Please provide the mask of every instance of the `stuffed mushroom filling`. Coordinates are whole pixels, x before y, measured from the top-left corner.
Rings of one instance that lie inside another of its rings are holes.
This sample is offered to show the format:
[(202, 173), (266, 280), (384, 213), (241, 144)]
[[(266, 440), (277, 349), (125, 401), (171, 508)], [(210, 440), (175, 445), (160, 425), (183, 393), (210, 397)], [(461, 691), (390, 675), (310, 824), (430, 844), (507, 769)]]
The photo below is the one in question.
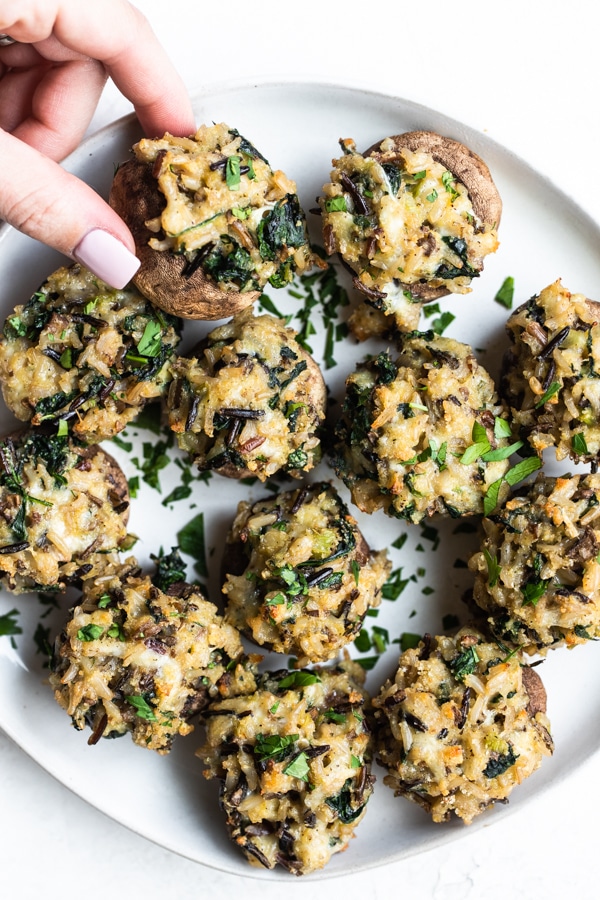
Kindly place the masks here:
[(166, 391), (170, 378), (168, 363), (179, 341), (180, 320), (154, 307), (131, 285), (121, 290), (112, 289), (83, 267), (76, 265), (55, 271), (24, 306), (18, 306), (6, 320), (0, 340), (0, 380), (5, 401), (18, 419), (31, 421), (33, 425), (52, 423), (89, 443), (111, 438), (135, 418), (146, 403), (160, 398)]
[(432, 287), (442, 287), (453, 293), (467, 293), (472, 279), (477, 277), (483, 266), (483, 258), (497, 248), (498, 242), (495, 228), (480, 221), (475, 213), (466, 187), (447, 169), (427, 152), (405, 148), (399, 153), (390, 138), (382, 142), (376, 158), (358, 153), (352, 140), (341, 141), (343, 156), (335, 160), (330, 182), (325, 185), (320, 201), (326, 250), (331, 254), (337, 252), (357, 274), (355, 285), (364, 292), (371, 303), (388, 314), (402, 315), (403, 307), (412, 302), (411, 287), (425, 281)]
[(199, 268), (223, 290), (249, 291), (262, 289), (268, 283), (277, 288), (289, 283), (296, 272), (301, 273), (312, 264), (304, 214), (299, 203), (295, 183), (279, 170), (274, 171), (255, 147), (235, 130), (223, 124), (201, 127), (193, 138), (181, 138), (166, 134), (162, 139), (144, 139), (133, 147), (137, 159), (152, 165), (152, 172), (165, 199), (165, 206), (160, 216), (145, 223), (157, 235), (148, 242), (152, 249), (185, 255), (187, 263), (184, 273), (189, 275)]
[(176, 433), (179, 446), (189, 452), (200, 469), (212, 469), (230, 477), (256, 476), (263, 481), (280, 469), (297, 478), (311, 469), (320, 458), (320, 428), (325, 412), (325, 387), (322, 375), (315, 361), (295, 340), (295, 333), (275, 317), (268, 315), (254, 317), (248, 308), (209, 334), (205, 345), (194, 358), (179, 357), (173, 364), (174, 377), (167, 399), (170, 427)]

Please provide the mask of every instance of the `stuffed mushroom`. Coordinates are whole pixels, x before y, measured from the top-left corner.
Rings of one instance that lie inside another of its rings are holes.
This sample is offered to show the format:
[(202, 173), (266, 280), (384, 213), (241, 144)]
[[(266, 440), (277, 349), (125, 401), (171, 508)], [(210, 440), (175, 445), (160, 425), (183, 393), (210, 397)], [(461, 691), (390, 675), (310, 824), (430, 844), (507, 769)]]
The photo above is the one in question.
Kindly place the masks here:
[(485, 256), (497, 250), (502, 203), (488, 167), (478, 156), (461, 143), (430, 132), (417, 131), (389, 137), (360, 154), (352, 140), (340, 140), (343, 156), (334, 160), (330, 182), (324, 186), (320, 202), (325, 248), (329, 254), (338, 253), (354, 274), (353, 284), (380, 314), (367, 320), (359, 314), (359, 336), (370, 325), (377, 332), (385, 331), (385, 319), (402, 332), (417, 328), (422, 304), (447, 294), (469, 292), (472, 279), (480, 274)]
[(597, 466), (600, 454), (600, 303), (587, 299), (584, 295), (571, 293), (557, 280), (512, 313), (506, 326), (513, 345), (504, 356), (500, 391), (511, 408), (514, 422), (523, 438), (540, 457), (548, 447), (554, 447), (558, 461), (567, 458)]
[(454, 517), (482, 513), (487, 490), (495, 484), (500, 498), (509, 490), (501, 481), (509, 466), (508, 458), (514, 452), (516, 443), (510, 441), (511, 430), (491, 377), (479, 363), (468, 345), (427, 332), (416, 332), (404, 337), (396, 360), (386, 351), (361, 363), (348, 378), (342, 415), (336, 426), (332, 460), (335, 470), (350, 490), (353, 502), (364, 512), (371, 513), (381, 508), (390, 516), (417, 523), (425, 517), (440, 514)]
[(141, 266), (133, 279), (142, 293), (163, 309), (186, 318), (219, 319), (234, 314), (255, 301), (267, 283), (281, 288), (313, 264), (304, 215), (298, 199), (296, 185), (280, 170), (273, 171), (264, 156), (240, 133), (224, 124), (201, 126), (193, 137), (175, 137), (167, 133), (160, 139), (143, 139), (133, 147), (135, 156), (116, 171), (109, 202), (132, 229)]
[(322, 374), (317, 364), (295, 339), (296, 333), (276, 317), (268, 315), (254, 316), (250, 308), (211, 332), (192, 358), (179, 357), (172, 365), (174, 377), (167, 399), (169, 425), (176, 435), (179, 447), (188, 452), (199, 469), (215, 471), (232, 478), (255, 476), (264, 481), (278, 471), (299, 478), (319, 461), (321, 453), (319, 432), (325, 415), (326, 390)]
[(378, 606), (381, 600), (381, 589), (392, 569), (386, 551), (374, 552), (367, 545), (354, 519), (331, 484), (320, 482), (250, 503), (242, 501), (228, 536), (224, 556), (225, 580), (223, 591), (227, 598), (226, 620), (237, 627), (262, 647), (297, 657), (299, 666), (331, 659), (358, 634), (368, 609)]
[(394, 679), (386, 682), (374, 699), (376, 759), (388, 771), (383, 782), (399, 796), (408, 798), (426, 810), (435, 822), (448, 821), (453, 813), (466, 824), (497, 802), (505, 802), (515, 786), (535, 771), (553, 750), (543, 685), (535, 670), (524, 665), (519, 655), (506, 652), (474, 628), (465, 627), (452, 637), (426, 635), (419, 644), (403, 653)]
[(205, 766), (204, 777), (221, 779), (220, 799), (229, 835), (251, 864), (271, 869), (278, 865), (299, 876), (321, 869), (335, 853), (345, 850), (365, 812), (374, 779), (370, 772), (372, 740), (365, 716), (368, 699), (363, 689), (364, 673), (357, 663), (345, 662), (330, 668), (272, 672), (260, 676), (256, 693), (213, 703), (207, 713), (206, 744), (197, 752)]
[(30, 429), (0, 441), (0, 583), (14, 593), (33, 591), (63, 591), (66, 585), (96, 570), (101, 552), (129, 548), (135, 539), (126, 532), (129, 498), (126, 478), (115, 460), (98, 446), (80, 447), (67, 436), (47, 434), (38, 429)]
[(56, 270), (24, 306), (18, 306), (6, 320), (0, 339), (0, 381), (6, 404), (17, 417), (37, 425), (53, 423), (67, 428), (79, 439), (90, 444), (113, 437), (137, 416), (147, 402), (159, 399), (166, 391), (170, 377), (168, 363), (179, 341), (181, 322), (151, 305), (132, 285), (117, 291), (102, 282), (88, 270), (76, 264)]
[(67, 711), (76, 730), (91, 729), (90, 744), (129, 733), (136, 745), (167, 755), (175, 737), (189, 734), (193, 729), (190, 719), (206, 708), (212, 698), (227, 697), (255, 689), (253, 661), (244, 655), (237, 630), (223, 622), (215, 606), (206, 599), (198, 586), (181, 581), (184, 571), (176, 550), (166, 558), (162, 558), (154, 578), (144, 574), (133, 557), (123, 563), (108, 557), (95, 575), (85, 580), (82, 595), (55, 643), (50, 680), (58, 704)]
[(502, 505), (492, 516), (483, 519), (484, 537), (480, 550), (469, 559), (469, 568), (476, 573), (473, 596), (476, 603), (487, 615), (488, 626), (501, 642), (521, 646), (528, 654), (545, 653), (548, 648), (562, 646), (572, 647), (600, 638), (600, 475), (553, 477), (539, 475), (533, 484), (526, 486)]

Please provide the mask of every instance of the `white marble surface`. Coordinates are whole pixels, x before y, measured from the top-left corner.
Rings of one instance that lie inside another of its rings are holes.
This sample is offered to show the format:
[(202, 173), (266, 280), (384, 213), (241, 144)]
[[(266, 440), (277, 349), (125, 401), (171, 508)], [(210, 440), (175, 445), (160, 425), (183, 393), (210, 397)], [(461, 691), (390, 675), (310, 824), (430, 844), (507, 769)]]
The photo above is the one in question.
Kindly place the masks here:
[[(302, 5), (242, 0), (216, 2), (139, 0), (138, 6), (147, 14), (192, 91), (228, 80), (297, 76), (384, 90), (436, 108), (491, 135), (544, 172), (596, 218), (600, 217), (600, 185), (594, 170), (600, 146), (600, 128), (597, 109), (597, 52), (594, 5), (583, 1), (486, 4), (483, 0), (410, 4), (387, 0), (359, 8), (306, 0)], [(40, 896), (52, 900), (81, 894), (89, 900), (111, 897), (196, 899), (210, 891), (211, 900), (223, 900), (242, 890), (249, 899), (301, 896), (309, 886), (291, 878), (288, 886), (229, 875), (194, 864), (148, 842), (95, 811), (55, 781), (0, 732), (0, 896), (25, 900)], [(518, 812), (496, 823), (492, 811), (487, 826), (453, 843), (390, 866), (309, 887), (317, 895), (340, 890), (348, 899), (397, 895), (440, 900), (515, 900), (536, 895), (552, 900), (577, 894), (578, 898), (597, 897), (596, 832), (588, 823), (589, 811), (599, 799), (597, 756)], [(109, 85), (92, 124), (91, 131), (130, 111), (128, 103)]]

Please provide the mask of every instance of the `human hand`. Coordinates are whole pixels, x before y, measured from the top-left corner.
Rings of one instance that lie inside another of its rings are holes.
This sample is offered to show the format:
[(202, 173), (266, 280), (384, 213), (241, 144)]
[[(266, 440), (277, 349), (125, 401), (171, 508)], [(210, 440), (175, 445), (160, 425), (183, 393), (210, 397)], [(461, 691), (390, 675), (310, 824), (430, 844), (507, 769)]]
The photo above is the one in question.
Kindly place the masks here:
[(132, 103), (145, 134), (156, 137), (167, 131), (177, 135), (192, 134), (196, 129), (191, 104), (181, 80), (142, 13), (126, 0), (0, 0), (0, 33), (7, 34), (17, 42), (0, 49), (0, 217), (24, 233), (78, 261), (116, 289), (125, 286), (139, 266), (133, 238), (124, 222), (92, 189), (57, 164), (78, 146), (90, 121), (108, 76)]

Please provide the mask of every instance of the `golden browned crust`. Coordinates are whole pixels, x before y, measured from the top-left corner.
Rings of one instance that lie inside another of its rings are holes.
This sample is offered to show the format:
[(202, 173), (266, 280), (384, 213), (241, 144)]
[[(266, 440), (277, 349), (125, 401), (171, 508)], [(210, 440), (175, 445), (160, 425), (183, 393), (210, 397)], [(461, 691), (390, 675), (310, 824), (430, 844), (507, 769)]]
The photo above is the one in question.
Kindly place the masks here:
[[(460, 142), (430, 131), (414, 131), (392, 136), (385, 140), (392, 141), (397, 154), (401, 158), (403, 147), (412, 151), (422, 150), (430, 154), (436, 162), (443, 164), (466, 188), (475, 213), (484, 225), (499, 227), (502, 210), (502, 202), (488, 167), (480, 157)], [(449, 294), (445, 287), (433, 287), (425, 283), (406, 285), (406, 289), (426, 303)], [(363, 153), (380, 161), (383, 156), (379, 151), (383, 141), (379, 141)], [(387, 162), (391, 159), (389, 147), (384, 157)]]
[(110, 190), (109, 203), (125, 222), (131, 231), (135, 241), (136, 254), (142, 263), (133, 280), (139, 291), (152, 302), (169, 313), (189, 319), (215, 320), (232, 316), (253, 303), (260, 296), (260, 291), (222, 291), (205, 275), (199, 266), (187, 277), (185, 271), (187, 262), (185, 256), (152, 249), (148, 244), (149, 239), (154, 236), (145, 223), (161, 214), (165, 201), (152, 174), (151, 166), (132, 158), (118, 168)]

